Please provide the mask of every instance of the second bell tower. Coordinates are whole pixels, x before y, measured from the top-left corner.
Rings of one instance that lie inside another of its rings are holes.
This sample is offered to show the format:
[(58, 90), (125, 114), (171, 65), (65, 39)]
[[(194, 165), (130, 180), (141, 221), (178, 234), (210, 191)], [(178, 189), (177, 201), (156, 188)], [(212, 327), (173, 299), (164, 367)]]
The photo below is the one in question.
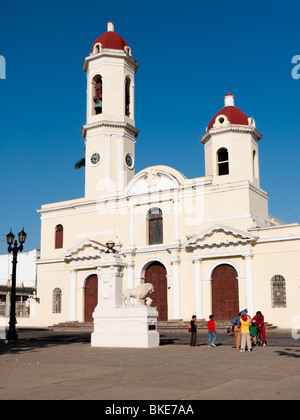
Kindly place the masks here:
[(110, 21), (107, 26), (107, 32), (99, 36), (94, 43), (90, 55), (85, 58), (83, 66), (87, 77), (87, 110), (86, 123), (82, 128), (82, 134), (85, 139), (85, 196), (92, 199), (97, 198), (103, 194), (109, 194), (124, 190), (127, 184), (135, 174), (135, 140), (139, 131), (135, 128), (134, 105), (134, 78), (138, 65), (137, 61), (132, 57), (131, 50), (125, 40), (114, 31), (114, 24)]

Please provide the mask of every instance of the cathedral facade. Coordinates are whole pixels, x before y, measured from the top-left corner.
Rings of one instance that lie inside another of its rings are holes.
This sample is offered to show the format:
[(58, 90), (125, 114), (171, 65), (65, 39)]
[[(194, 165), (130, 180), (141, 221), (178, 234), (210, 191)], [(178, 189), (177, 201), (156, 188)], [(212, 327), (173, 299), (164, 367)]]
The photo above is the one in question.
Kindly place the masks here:
[(133, 288), (144, 282), (152, 283), (154, 287), (152, 306), (157, 306), (160, 321), (189, 320), (192, 314), (196, 314), (198, 319), (207, 319), (212, 312), (217, 320), (230, 320), (246, 307), (252, 316), (259, 310), (264, 314), (266, 321), (283, 328), (292, 328), (299, 307), (300, 293), (300, 226), (296, 224), (287, 224), (268, 214), (268, 194), (260, 187), (259, 164), (259, 142), (262, 136), (256, 127), (255, 120), (235, 106), (235, 97), (230, 93), (226, 94), (223, 108), (213, 116), (200, 140), (204, 146), (205, 162), (205, 177), (188, 179), (176, 169), (166, 166), (149, 167), (135, 174), (135, 146), (139, 133), (135, 125), (135, 75), (138, 65), (127, 42), (115, 32), (113, 22), (108, 22), (107, 32), (98, 37), (83, 65), (87, 78), (87, 97), (86, 124), (81, 128), (85, 142), (85, 194), (83, 198), (43, 205), (39, 211), (41, 218), (41, 256), (38, 263), (37, 292), (40, 302), (38, 313), (39, 324), (46, 325), (68, 321), (91, 322), (99, 298), (98, 279), (101, 274), (100, 260), (110, 246), (120, 254), (125, 264), (123, 288)]

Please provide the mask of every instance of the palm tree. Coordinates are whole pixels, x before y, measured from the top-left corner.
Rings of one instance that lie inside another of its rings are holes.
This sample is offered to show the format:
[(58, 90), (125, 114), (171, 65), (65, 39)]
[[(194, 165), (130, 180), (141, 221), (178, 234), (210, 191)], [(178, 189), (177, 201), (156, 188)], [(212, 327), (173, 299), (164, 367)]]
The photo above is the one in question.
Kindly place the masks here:
[(82, 158), (78, 161), (77, 161), (75, 165), (75, 169), (79, 169), (83, 167), (85, 167), (85, 159), (84, 157)]
[[(82, 158), (76, 162), (75, 167), (75, 169), (81, 169), (79, 168), (85, 167), (85, 157)], [(85, 146), (84, 148), (84, 156), (85, 154)]]

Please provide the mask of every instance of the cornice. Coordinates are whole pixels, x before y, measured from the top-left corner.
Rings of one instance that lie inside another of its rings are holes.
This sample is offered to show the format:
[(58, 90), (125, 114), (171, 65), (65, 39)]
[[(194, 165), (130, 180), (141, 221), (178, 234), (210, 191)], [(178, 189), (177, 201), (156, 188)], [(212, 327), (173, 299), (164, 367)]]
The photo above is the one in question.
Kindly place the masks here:
[(229, 133), (242, 134), (251, 134), (252, 138), (257, 141), (261, 139), (262, 135), (255, 127), (238, 125), (230, 125), (226, 127), (216, 128), (212, 128), (201, 137), (200, 140), (203, 144), (206, 144), (212, 137)]
[(126, 122), (119, 122), (113, 121), (115, 122), (107, 121), (98, 121), (96, 122), (87, 124), (82, 126), (81, 135), (85, 138), (86, 138), (87, 132), (90, 130), (101, 128), (108, 128), (112, 129), (113, 128), (117, 128), (126, 129), (134, 134), (135, 139), (139, 133), (138, 129), (132, 125)]
[(89, 64), (93, 61), (104, 58), (108, 57), (111, 58), (118, 58), (123, 60), (131, 67), (135, 73), (139, 65), (139, 63), (131, 56), (122, 51), (104, 49), (104, 50), (97, 54), (91, 54), (88, 56), (84, 58), (83, 65), (83, 69), (86, 73), (87, 72)]

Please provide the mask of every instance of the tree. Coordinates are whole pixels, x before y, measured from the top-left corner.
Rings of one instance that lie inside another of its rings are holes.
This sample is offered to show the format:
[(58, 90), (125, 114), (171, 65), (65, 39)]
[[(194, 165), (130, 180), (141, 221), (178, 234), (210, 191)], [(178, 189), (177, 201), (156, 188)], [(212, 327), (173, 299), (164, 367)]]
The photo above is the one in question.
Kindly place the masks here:
[(83, 167), (85, 167), (85, 158), (81, 158), (80, 160), (76, 162), (75, 167), (75, 169), (79, 169)]

